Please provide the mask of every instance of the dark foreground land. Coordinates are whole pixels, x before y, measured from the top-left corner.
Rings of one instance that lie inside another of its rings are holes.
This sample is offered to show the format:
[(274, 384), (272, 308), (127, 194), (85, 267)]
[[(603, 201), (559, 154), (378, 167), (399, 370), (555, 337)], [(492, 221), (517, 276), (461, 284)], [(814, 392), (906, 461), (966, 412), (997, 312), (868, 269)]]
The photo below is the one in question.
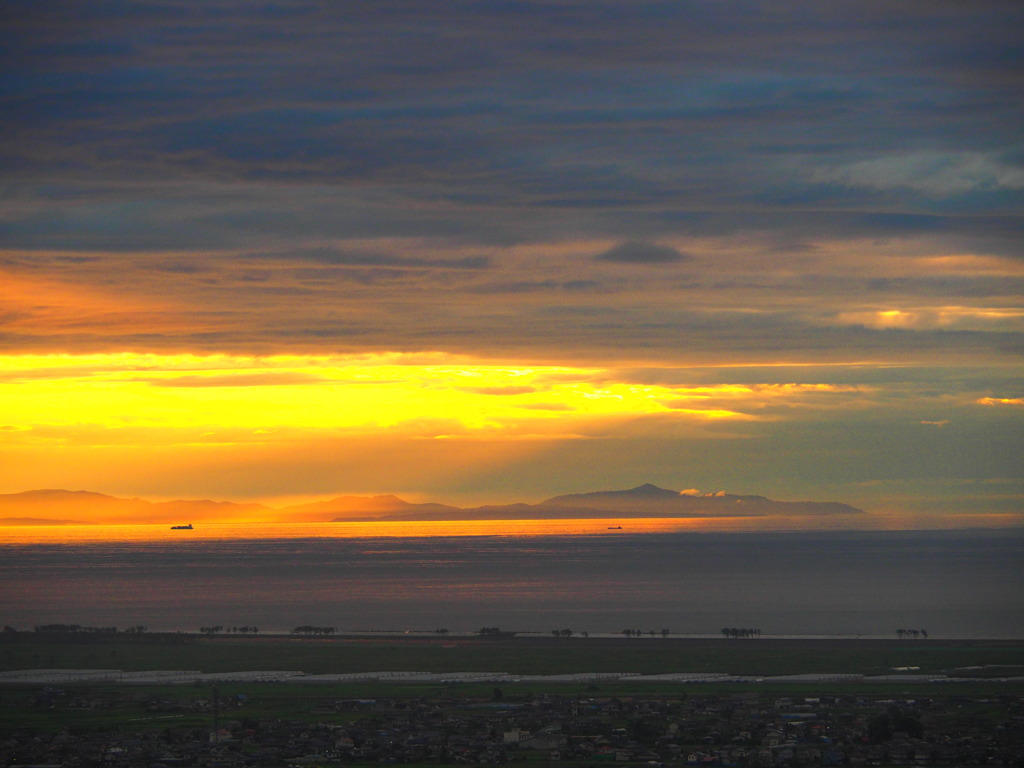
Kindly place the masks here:
[(327, 673), (391, 670), (502, 671), (523, 675), (605, 671), (653, 673), (707, 671), (765, 675), (832, 672), (878, 674), (902, 666), (964, 678), (935, 685), (913, 678), (887, 683), (840, 682), (635, 684), (615, 682), (464, 684), (320, 684), (237, 682), (136, 686), (95, 684), (0, 686), (0, 765), (120, 766), (124, 768), (406, 764), (431, 765), (519, 763), (528, 768), (557, 761), (586, 766), (614, 762), (637, 766), (1024, 765), (1024, 684), (999, 679), (1024, 672), (1024, 643), (1017, 641), (919, 641), (638, 638), (473, 637), (423, 638), (340, 637), (327, 639), (203, 637), (71, 638), (22, 633), (0, 640), (0, 665), (4, 670), (38, 668), (192, 669), (206, 672), (266, 669)]

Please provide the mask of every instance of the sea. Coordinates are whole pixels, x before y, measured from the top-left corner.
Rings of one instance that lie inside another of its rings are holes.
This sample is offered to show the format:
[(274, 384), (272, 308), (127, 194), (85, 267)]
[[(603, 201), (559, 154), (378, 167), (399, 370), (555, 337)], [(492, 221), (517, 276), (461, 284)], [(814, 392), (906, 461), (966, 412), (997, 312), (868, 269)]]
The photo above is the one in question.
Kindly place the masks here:
[(192, 530), (171, 530), (169, 526), (0, 526), (0, 624), (20, 630), (57, 623), (124, 628), (143, 624), (150, 631), (196, 631), (208, 626), (257, 628), (261, 634), (286, 632), (303, 625), (333, 627), (339, 633), (471, 633), (487, 626), (520, 633), (614, 635), (624, 631), (691, 636), (717, 635), (725, 628), (758, 629), (762, 636), (895, 637), (898, 629), (924, 630), (930, 638), (1024, 638), (1024, 528), (980, 528), (949, 530), (751, 530), (664, 520), (562, 520), (554, 521), (473, 521), (453, 523), (324, 523), (200, 524)]

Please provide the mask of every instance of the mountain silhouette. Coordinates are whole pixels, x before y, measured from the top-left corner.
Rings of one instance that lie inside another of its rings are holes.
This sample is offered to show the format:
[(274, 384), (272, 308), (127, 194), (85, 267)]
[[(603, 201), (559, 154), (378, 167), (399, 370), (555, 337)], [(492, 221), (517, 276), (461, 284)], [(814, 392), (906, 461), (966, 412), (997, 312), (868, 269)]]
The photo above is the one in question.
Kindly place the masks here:
[(186, 523), (194, 521), (265, 519), (273, 510), (266, 506), (259, 504), (204, 500), (179, 500), (152, 502), (137, 498), (120, 498), (90, 491), (72, 491), (57, 489), (45, 489), (12, 494), (0, 494), (0, 524), (17, 524), (17, 518), (34, 518), (38, 524), (61, 522), (68, 523)]
[(380, 495), (371, 497), (355, 496), (343, 496), (324, 501), (320, 501), (282, 508), (277, 511), (289, 519), (300, 520), (322, 520), (327, 519), (342, 520), (359, 518), (359, 520), (377, 519), (383, 516), (406, 513), (425, 513), (442, 514), (459, 510), (458, 508), (436, 503), (411, 503), (393, 495)]
[(559, 495), (536, 504), (521, 503), (463, 508), (435, 503), (410, 503), (394, 495), (350, 496), (278, 508), (258, 504), (205, 500), (181, 500), (152, 502), (137, 498), (121, 498), (94, 492), (51, 489), (0, 495), (0, 524), (117, 523), (149, 523), (172, 524), (221, 521), (274, 520), (285, 522), (408, 521), (662, 517), (748, 517), (752, 516), (861, 514), (863, 510), (835, 501), (776, 501), (760, 495), (739, 495), (722, 492), (702, 494), (664, 489), (649, 483), (629, 489)]
[(739, 495), (722, 492), (694, 495), (662, 488), (649, 483), (630, 489), (571, 494), (554, 497), (536, 504), (491, 505), (464, 509), (449, 507), (442, 511), (411, 509), (364, 519), (375, 519), (385, 521), (409, 520), (536, 519), (609, 518), (754, 517), (777, 515), (809, 515), (862, 514), (863, 510), (839, 502), (795, 501), (776, 501), (760, 495)]

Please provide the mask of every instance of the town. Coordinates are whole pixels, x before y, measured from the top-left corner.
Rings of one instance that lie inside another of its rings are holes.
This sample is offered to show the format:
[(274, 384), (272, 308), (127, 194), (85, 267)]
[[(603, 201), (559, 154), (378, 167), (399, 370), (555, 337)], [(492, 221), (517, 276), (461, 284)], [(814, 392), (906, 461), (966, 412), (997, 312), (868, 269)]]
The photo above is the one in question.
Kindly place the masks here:
[(805, 686), (762, 690), (724, 685), (695, 692), (627, 694), (589, 684), (576, 693), (521, 692), (511, 686), (495, 687), (476, 697), (458, 685), (426, 689), (423, 694), (350, 698), (306, 689), (300, 692), (306, 714), (267, 717), (267, 707), (241, 685), (230, 688), (195, 688), (176, 696), (114, 687), (25, 688), (5, 700), (28, 711), (63, 712), (73, 724), (75, 713), (94, 713), (109, 709), (135, 713), (119, 727), (85, 728), (69, 725), (50, 732), (5, 726), (0, 732), (0, 762), (6, 766), (144, 768), (415, 764), (546, 764), (557, 761), (589, 766), (611, 762), (650, 766), (903, 766), (1024, 766), (1024, 698), (1019, 692), (984, 695), (918, 687), (910, 695), (899, 685), (892, 692), (848, 693), (840, 687), (812, 696)]

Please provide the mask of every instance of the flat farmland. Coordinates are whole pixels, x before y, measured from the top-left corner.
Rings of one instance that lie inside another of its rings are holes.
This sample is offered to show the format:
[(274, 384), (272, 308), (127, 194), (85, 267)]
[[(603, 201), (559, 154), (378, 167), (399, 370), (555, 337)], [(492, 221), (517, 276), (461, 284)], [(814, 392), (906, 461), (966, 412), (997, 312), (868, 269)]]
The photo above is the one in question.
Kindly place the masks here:
[[(884, 674), (896, 667), (919, 667), (920, 672), (966, 677), (937, 684), (916, 677), (895, 681), (850, 681), (638, 682), (627, 677), (616, 680), (504, 680), (497, 682), (261, 682), (254, 680), (195, 681), (187, 683), (122, 685), (103, 682), (0, 684), (0, 734), (71, 734), (78, 750), (95, 734), (119, 734), (125, 740), (144, 733), (177, 749), (182, 738), (204, 744), (218, 715), (223, 725), (236, 730), (262, 722), (312, 724), (326, 733), (337, 727), (355, 733), (378, 730), (388, 717), (408, 720), (413, 711), (440, 711), (459, 721), (468, 717), (494, 719), (506, 728), (508, 718), (526, 717), (538, 707), (565, 706), (566, 701), (627, 702), (608, 728), (635, 727), (637, 717), (652, 717), (647, 707), (695, 708), (700, 700), (759, 702), (755, 710), (770, 710), (777, 697), (838, 697), (860, 716), (878, 711), (894, 698), (933, 702), (943, 710), (984, 724), (1006, 721), (1024, 693), (1024, 683), (980, 679), (1018, 675), (1024, 662), (1024, 643), (1017, 641), (950, 641), (639, 638), (471, 637), (334, 637), (321, 639), (265, 636), (254, 637), (46, 635), (21, 633), (0, 638), (1, 670), (43, 669), (195, 670), (206, 673), (263, 670), (291, 670), (317, 674), (390, 671), (503, 672), (522, 676), (582, 672), (716, 672), (761, 676), (812, 673)], [(536, 753), (516, 752), (516, 759), (530, 765)], [(697, 711), (680, 722), (701, 721)]]
[(646, 637), (640, 638), (609, 638), (503, 637), (341, 636), (325, 638), (298, 638), (290, 636), (209, 637), (196, 635), (106, 636), (99, 635), (19, 633), (0, 637), (0, 671), (47, 668), (51, 669), (194, 670), (211, 673), (256, 670), (293, 670), (315, 675), (386, 671), (463, 672), (506, 672), (514, 675), (607, 672), (654, 674), (677, 672), (707, 672), (740, 675), (782, 675), (808, 673), (884, 674), (896, 668), (917, 668), (922, 673), (979, 676), (1009, 676), (1024, 673), (1024, 647), (1022, 640), (970, 640), (754, 639)]

